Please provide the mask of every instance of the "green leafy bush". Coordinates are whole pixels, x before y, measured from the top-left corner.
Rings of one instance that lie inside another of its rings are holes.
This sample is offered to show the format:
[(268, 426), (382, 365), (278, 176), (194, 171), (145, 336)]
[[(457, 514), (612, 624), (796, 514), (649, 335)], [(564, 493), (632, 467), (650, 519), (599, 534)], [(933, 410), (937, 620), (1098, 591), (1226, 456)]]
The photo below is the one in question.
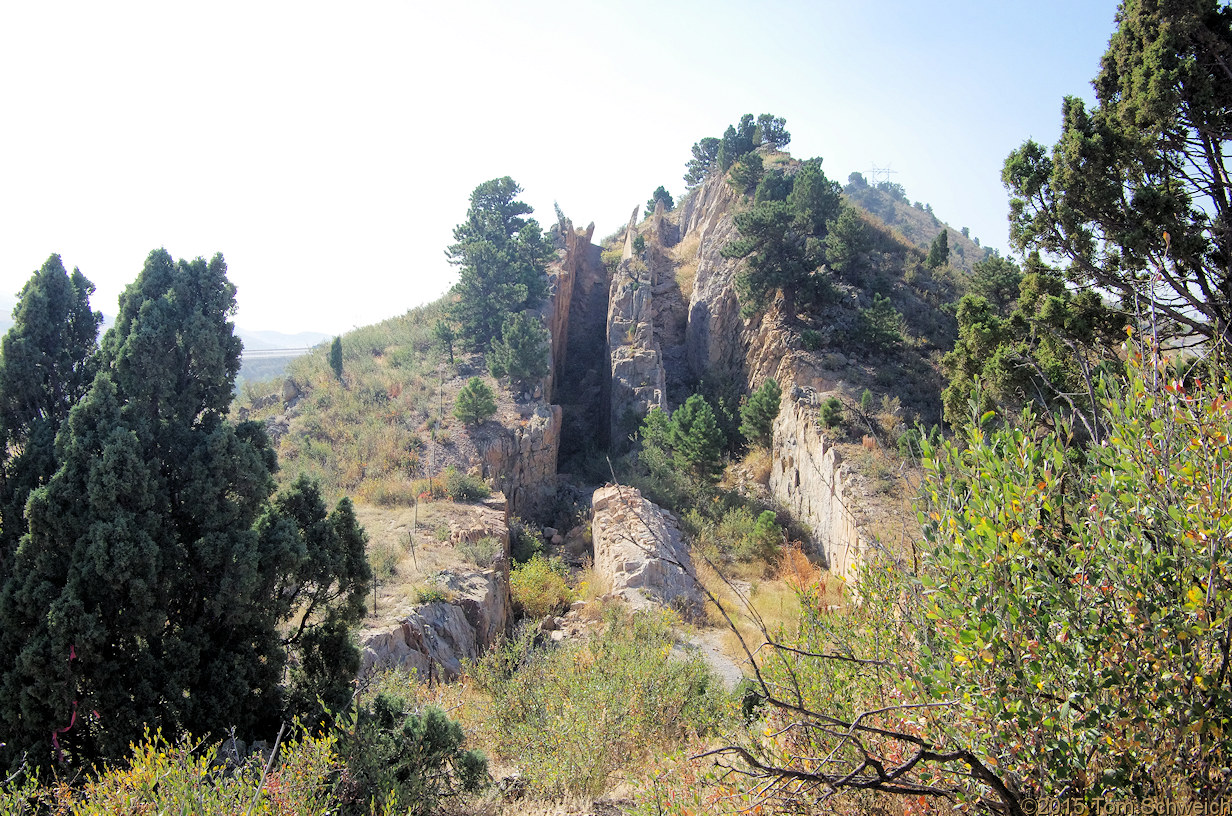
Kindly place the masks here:
[(333, 784), (342, 768), (335, 735), (308, 735), (282, 742), (274, 765), (261, 786), (264, 763), (258, 753), (230, 773), (223, 773), (218, 766), (227, 752), (228, 743), (205, 745), (185, 735), (171, 743), (160, 734), (148, 735), (133, 747), (127, 761), (101, 769), (91, 780), (73, 790), (56, 782), (41, 784), (29, 775), (0, 785), (0, 814), (50, 813), (77, 816), (112, 816), (116, 814), (191, 813), (195, 816), (230, 816), (241, 813), (269, 816), (336, 813), (339, 804)]
[(511, 544), (511, 556), (516, 563), (524, 563), (543, 550), (543, 541), (535, 532), (531, 524), (522, 519), (515, 517), (511, 522), (510, 528)]
[(567, 571), (563, 562), (558, 557), (546, 558), (537, 553), (527, 562), (511, 570), (510, 577), (511, 593), (515, 609), (530, 619), (537, 620), (554, 613), (561, 612), (573, 601), (573, 595), (567, 584)]
[[(1232, 658), (1232, 556), (1224, 543), (1232, 536), (1232, 415), (1227, 397), (1232, 380), (1215, 387), (1153, 384), (1157, 374), (1132, 356), (1127, 379), (1103, 381), (1096, 394), (1102, 407), (1094, 443), (1079, 456), (1063, 420), (1056, 431), (970, 429), (964, 446), (925, 447), (928, 618), (934, 623), (920, 680), (933, 697), (951, 700), (969, 741), (1003, 770), (1028, 781), (1026, 787), (1051, 796), (1062, 790), (1131, 791), (1138, 796), (1168, 792), (1153, 786), (1184, 781), (1193, 791), (1214, 795), (1226, 789), (1225, 758), (1232, 707), (1225, 671)], [(1026, 429), (1039, 427), (1028, 413), (1020, 424)]]
[(452, 500), (456, 502), (474, 502), (489, 497), (491, 493), (490, 489), (484, 481), (479, 477), (464, 473), (451, 466), (444, 471), (442, 478), (445, 494)]

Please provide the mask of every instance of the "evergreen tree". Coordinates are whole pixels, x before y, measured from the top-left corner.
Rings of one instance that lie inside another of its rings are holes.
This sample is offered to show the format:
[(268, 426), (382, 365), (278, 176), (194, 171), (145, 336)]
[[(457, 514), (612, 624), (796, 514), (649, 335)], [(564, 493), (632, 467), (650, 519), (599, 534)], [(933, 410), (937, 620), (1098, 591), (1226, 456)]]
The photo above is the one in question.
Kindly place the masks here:
[(478, 425), (482, 423), (496, 413), (496, 405), (492, 389), (488, 386), (478, 377), (472, 377), (464, 387), (460, 390), (455, 402), (454, 415), (463, 422)]
[(454, 352), (454, 344), (457, 338), (452, 326), (446, 320), (437, 320), (433, 326), (433, 338), (440, 347), (447, 352), (450, 364), (453, 365), (455, 361)]
[(926, 260), (926, 266), (930, 269), (936, 269), (948, 263), (949, 256), (948, 237), (948, 230), (942, 229), (932, 242), (929, 249)]
[(672, 414), (669, 439), (677, 466), (702, 482), (712, 484), (716, 483), (723, 470), (722, 452), (725, 445), (725, 440), (710, 406), (700, 394), (693, 394)]
[(754, 195), (754, 204), (770, 201), (786, 201), (792, 190), (794, 177), (786, 175), (780, 168), (773, 168), (765, 172), (757, 186)]
[(773, 149), (780, 150), (790, 144), (791, 136), (785, 126), (785, 118), (766, 113), (758, 116), (755, 138), (756, 143), (767, 145)]
[(796, 230), (820, 240), (825, 238), (831, 222), (839, 216), (842, 208), (841, 185), (828, 179), (821, 168), (822, 160), (817, 157), (804, 162), (795, 177), (792, 191), (787, 200), (797, 222)]
[(524, 389), (533, 381), (543, 378), (548, 372), (548, 346), (551, 338), (536, 316), (530, 313), (523, 312), (509, 316), (502, 326), (500, 337), (493, 341), (489, 357), (489, 368), (494, 378), (508, 376), (517, 387)]
[[(285, 506), (268, 506), (276, 457), (260, 424), (226, 422), (241, 349), (229, 319), (236, 305), (223, 258), (176, 262), (162, 249), (151, 253), (140, 276), (122, 295), (116, 324), (103, 340), (103, 368), (57, 438), (58, 469), (45, 486), (33, 492), (28, 505), (29, 528), (16, 553), (11, 575), (0, 592), (0, 720), (10, 760), (26, 749), (46, 758), (51, 733), (70, 756), (88, 759), (118, 756), (146, 727), (205, 735), (234, 725), (244, 734), (272, 726), (285, 710), (281, 681), (289, 647), (300, 653), (305, 685), (336, 699), (338, 676), (314, 668), (322, 649), (335, 650), (327, 662), (345, 672), (350, 666), (336, 632), (353, 622), (368, 579), (362, 549), (344, 513), (329, 527), (308, 513), (287, 514)], [(292, 620), (290, 639), (279, 633), (292, 611), (307, 614)]]
[(552, 252), (535, 219), (523, 217), (534, 211), (530, 206), (515, 198), (522, 190), (510, 177), (505, 177), (480, 184), (472, 193), (466, 220), (454, 228), (454, 243), (446, 250), (449, 261), (460, 268), (458, 281), (451, 290), (457, 298), (451, 310), (464, 341), (473, 349), (486, 348), (496, 336), (506, 315), (537, 306), (547, 294), (546, 264)]
[(873, 244), (873, 234), (867, 223), (854, 207), (843, 206), (841, 212), (825, 236), (825, 257), (828, 268), (838, 277), (854, 282), (856, 271), (868, 264), (868, 256)]
[(24, 510), (30, 492), (48, 480), (57, 468), (53, 441), (72, 408), (86, 392), (97, 368), (97, 333), (103, 315), (90, 309), (89, 298), (95, 288), (76, 268), (70, 277), (57, 254), (51, 256), (23, 287), (14, 314), (14, 324), (3, 340), (0, 358), (0, 585), (4, 581), (15, 547), (26, 529)]
[(763, 174), (764, 162), (761, 156), (756, 153), (749, 153), (738, 160), (731, 169), (729, 180), (733, 187), (742, 194), (747, 194), (755, 189), (761, 180)]
[(708, 176), (718, 157), (718, 151), (722, 140), (712, 137), (705, 137), (694, 144), (691, 151), (692, 157), (687, 164), (686, 173), (684, 177), (686, 184), (691, 188), (701, 184)]
[(746, 259), (745, 267), (737, 274), (736, 285), (743, 316), (748, 317), (762, 309), (776, 292), (782, 292), (785, 318), (794, 322), (796, 318), (796, 297), (816, 265), (807, 252), (806, 236), (797, 231), (795, 214), (788, 203), (772, 201), (756, 205), (750, 210), (736, 214), (735, 221), (740, 237), (724, 246), (720, 253), (725, 257)]
[(671, 195), (664, 186), (659, 186), (653, 193), (647, 202), (644, 215), (648, 217), (654, 213), (656, 206), (659, 201), (663, 202), (665, 210), (670, 211), (675, 208), (674, 201)]
[(1232, 8), (1216, 0), (1161, 3), (1154, 0), (1125, 0), (1094, 85), (1098, 107), (1088, 110), (1081, 99), (1069, 96), (1062, 104), (1062, 136), (1052, 150), (1029, 140), (1007, 158), (1002, 177), (1011, 194), (1011, 241), (1021, 252), (1037, 251), (1064, 262), (1065, 276), (1073, 284), (1097, 287), (1119, 298), (1125, 311), (1140, 309), (1162, 336), (1184, 336), (1218, 342), (1223, 347), (1232, 342), (1232, 188), (1229, 184), (1228, 147), (1232, 124)]
[(773, 423), (780, 410), (781, 389), (775, 379), (769, 377), (759, 389), (755, 391), (740, 409), (741, 422), (740, 432), (750, 443), (766, 446), (771, 442)]
[(329, 365), (336, 378), (341, 382), (343, 371), (343, 362), (342, 345), (340, 336), (336, 336), (332, 341), (329, 354)]
[(875, 292), (872, 306), (859, 310), (859, 335), (862, 341), (874, 349), (883, 352), (891, 351), (902, 343), (902, 331), (903, 319), (902, 314), (895, 309), (890, 299)]
[(998, 255), (991, 255), (972, 266), (971, 290), (972, 294), (984, 297), (999, 313), (1007, 315), (1018, 300), (1022, 275), (1017, 265), (1011, 261)]

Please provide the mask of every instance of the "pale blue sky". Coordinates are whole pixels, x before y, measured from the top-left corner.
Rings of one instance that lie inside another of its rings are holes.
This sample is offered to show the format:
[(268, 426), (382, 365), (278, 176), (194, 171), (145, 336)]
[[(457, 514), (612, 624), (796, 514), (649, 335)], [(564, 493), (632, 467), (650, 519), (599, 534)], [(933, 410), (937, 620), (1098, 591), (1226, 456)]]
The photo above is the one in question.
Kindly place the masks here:
[(50, 253), (57, 252), (99, 286), (93, 305), (109, 313), (151, 249), (163, 245), (176, 257), (224, 253), (239, 291), (239, 325), (253, 329), (337, 332), (385, 318), (440, 296), (455, 278), (442, 253), (475, 185), (495, 176), (512, 175), (546, 227), (554, 199), (578, 225), (595, 220), (599, 237), (614, 232), (660, 183), (679, 198), (690, 145), (750, 112), (785, 116), (797, 157), (821, 156), (832, 179), (888, 165), (911, 199), (930, 203), (940, 217), (1005, 251), (1006, 196), (998, 177), (1004, 156), (1026, 138), (1055, 141), (1063, 95), (1086, 96), (1115, 22), (1113, 0), (913, 2), (575, 2), (158, 3), (0, 4), (0, 295), (14, 294)]

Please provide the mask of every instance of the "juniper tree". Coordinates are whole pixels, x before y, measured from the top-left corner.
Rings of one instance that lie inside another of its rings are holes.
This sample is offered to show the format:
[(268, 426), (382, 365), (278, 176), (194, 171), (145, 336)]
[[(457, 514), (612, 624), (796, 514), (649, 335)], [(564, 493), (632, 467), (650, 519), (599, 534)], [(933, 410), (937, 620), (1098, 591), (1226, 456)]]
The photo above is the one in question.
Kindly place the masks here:
[(29, 493), (50, 478), (56, 469), (54, 439), (70, 410), (88, 390), (97, 365), (97, 333), (103, 315), (90, 309), (89, 298), (95, 287), (76, 268), (69, 276), (58, 255), (52, 255), (23, 287), (14, 314), (14, 325), (4, 337), (0, 359), (0, 584), (4, 581), (13, 552), (26, 528), (24, 510)]
[(289, 650), (300, 653), (301, 684), (335, 700), (338, 676), (355, 665), (349, 640), (342, 644), (338, 633), (355, 620), (368, 575), (358, 526), (345, 513), (326, 521), (322, 507), (305, 498), (294, 513), (286, 502), (269, 505), (276, 457), (260, 424), (226, 421), (242, 348), (230, 321), (236, 303), (223, 258), (176, 262), (162, 249), (150, 254), (140, 276), (121, 296), (117, 321), (102, 343), (102, 369), (56, 439), (58, 470), (28, 501), (28, 526), (0, 595), (0, 720), (10, 761), (28, 749), (39, 764), (50, 756), (52, 734), (68, 755), (88, 759), (118, 756), (149, 727), (166, 732), (219, 733), (233, 725), (248, 735), (274, 725), (287, 709), (281, 678)]

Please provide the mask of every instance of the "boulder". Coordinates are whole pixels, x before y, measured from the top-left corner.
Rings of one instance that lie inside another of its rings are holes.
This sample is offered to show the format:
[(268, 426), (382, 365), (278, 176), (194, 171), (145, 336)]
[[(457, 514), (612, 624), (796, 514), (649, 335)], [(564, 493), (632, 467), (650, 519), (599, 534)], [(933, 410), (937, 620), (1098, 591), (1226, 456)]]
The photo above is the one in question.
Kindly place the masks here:
[(452, 600), (417, 605), (395, 628), (369, 635), (362, 643), (361, 677), (374, 669), (390, 667), (413, 668), (422, 680), (455, 680), (463, 671), (463, 661), (475, 659), (505, 635), (512, 622), (512, 604), (509, 592), (508, 562), (503, 559), (494, 568), (476, 572), (444, 573), (439, 583)]
[(594, 546), (594, 568), (600, 577), (610, 581), (613, 595), (621, 597), (636, 609), (657, 605), (676, 609), (687, 617), (700, 613), (704, 605), (703, 596), (692, 576), (692, 565), (687, 544), (674, 516), (646, 499), (634, 488), (616, 485), (601, 488), (594, 492), (592, 531)]

